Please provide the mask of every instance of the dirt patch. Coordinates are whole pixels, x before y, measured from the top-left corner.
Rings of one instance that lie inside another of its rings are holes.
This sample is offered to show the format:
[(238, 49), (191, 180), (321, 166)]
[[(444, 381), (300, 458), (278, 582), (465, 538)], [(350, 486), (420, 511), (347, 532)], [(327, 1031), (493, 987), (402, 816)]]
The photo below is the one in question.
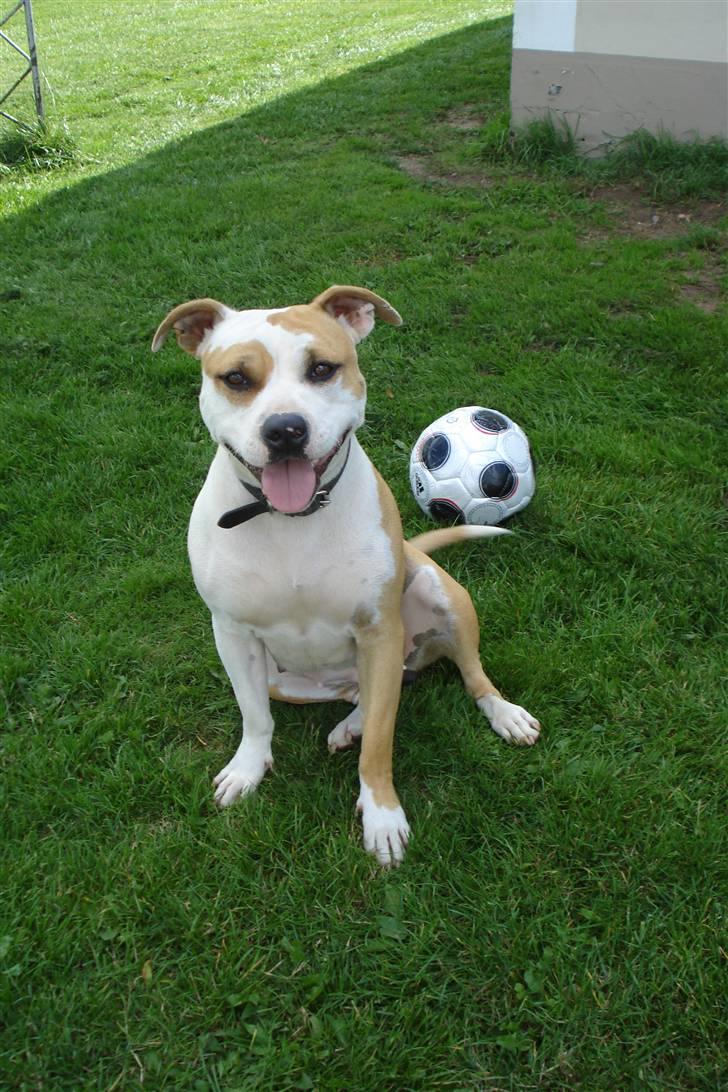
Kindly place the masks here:
[(494, 182), (488, 176), (476, 172), (456, 171), (448, 172), (439, 168), (433, 157), (426, 155), (408, 155), (394, 157), (398, 167), (411, 178), (417, 181), (427, 183), (463, 187), (486, 188), (491, 186)]
[[(591, 229), (582, 237), (583, 241), (605, 240), (615, 235), (643, 239), (678, 239), (696, 228), (716, 228), (728, 214), (728, 202), (712, 200), (684, 201), (672, 205), (655, 203), (638, 188), (624, 184), (611, 187), (600, 187), (590, 192), (589, 197), (593, 200), (602, 202), (612, 221), (612, 229)], [(715, 248), (704, 250), (705, 260), (703, 268), (686, 274), (686, 279), (677, 289), (680, 298), (708, 314), (714, 314), (722, 304), (721, 278), (724, 272), (720, 257), (728, 248), (728, 231), (722, 243), (716, 235)]]
[(410, 177), (418, 181), (434, 182), (441, 181), (443, 176), (434, 169), (431, 156), (421, 155), (407, 155), (395, 157), (398, 167)]
[[(626, 185), (599, 187), (587, 194), (591, 199), (602, 203), (613, 220), (614, 230), (619, 234), (642, 238), (672, 238), (686, 234), (695, 226), (715, 227), (728, 213), (728, 203), (716, 201), (700, 201), (680, 203), (673, 206), (657, 204), (637, 188)], [(602, 229), (592, 229), (587, 234), (586, 239), (607, 238), (608, 234)]]
[(465, 106), (449, 110), (445, 115), (443, 119), (444, 124), (456, 130), (464, 132), (478, 130), (482, 128), (486, 120), (484, 116), (480, 114), (473, 108)]
[(714, 314), (722, 303), (720, 279), (723, 270), (717, 259), (711, 259), (703, 269), (692, 274), (680, 287), (679, 291), (681, 298), (697, 307), (706, 314)]

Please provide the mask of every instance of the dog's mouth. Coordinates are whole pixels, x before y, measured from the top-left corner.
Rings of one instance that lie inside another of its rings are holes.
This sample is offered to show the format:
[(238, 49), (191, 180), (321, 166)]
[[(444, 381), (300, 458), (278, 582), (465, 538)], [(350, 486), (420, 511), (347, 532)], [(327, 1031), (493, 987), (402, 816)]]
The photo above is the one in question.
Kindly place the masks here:
[(315, 462), (303, 457), (287, 458), (271, 462), (262, 467), (256, 467), (243, 458), (231, 444), (224, 442), (224, 446), (249, 472), (260, 483), (260, 489), (272, 508), (282, 513), (291, 515), (303, 512), (311, 505), (320, 487), (323, 476), (348, 436), (348, 429), (327, 454)]

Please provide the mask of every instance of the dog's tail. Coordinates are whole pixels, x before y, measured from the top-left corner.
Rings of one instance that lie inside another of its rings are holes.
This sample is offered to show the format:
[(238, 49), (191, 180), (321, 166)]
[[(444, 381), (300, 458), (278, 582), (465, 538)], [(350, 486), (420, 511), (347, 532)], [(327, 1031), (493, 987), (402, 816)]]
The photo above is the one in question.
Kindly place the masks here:
[(428, 556), (441, 548), (469, 540), (478, 539), (511, 534), (512, 532), (504, 528), (491, 526), (471, 525), (458, 525), (452, 527), (429, 531), (408, 540), (410, 544)]

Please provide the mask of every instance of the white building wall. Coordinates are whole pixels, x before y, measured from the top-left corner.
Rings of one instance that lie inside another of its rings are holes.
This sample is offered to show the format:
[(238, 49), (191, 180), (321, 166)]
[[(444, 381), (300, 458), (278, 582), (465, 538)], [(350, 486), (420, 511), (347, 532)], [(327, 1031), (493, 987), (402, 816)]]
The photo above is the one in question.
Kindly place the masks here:
[(575, 22), (575, 50), (581, 52), (724, 63), (728, 62), (728, 0), (578, 0)]
[(547, 50), (567, 52), (575, 50), (577, 0), (517, 0), (514, 10), (513, 49)]

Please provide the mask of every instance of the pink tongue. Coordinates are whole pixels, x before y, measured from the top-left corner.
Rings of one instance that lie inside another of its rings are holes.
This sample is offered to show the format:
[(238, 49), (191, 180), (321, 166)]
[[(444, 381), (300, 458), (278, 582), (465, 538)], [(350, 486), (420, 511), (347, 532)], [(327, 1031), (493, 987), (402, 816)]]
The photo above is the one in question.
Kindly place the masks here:
[(297, 513), (307, 508), (313, 497), (317, 482), (316, 475), (311, 463), (304, 459), (289, 459), (267, 465), (263, 470), (261, 478), (262, 490), (272, 506), (283, 513)]

